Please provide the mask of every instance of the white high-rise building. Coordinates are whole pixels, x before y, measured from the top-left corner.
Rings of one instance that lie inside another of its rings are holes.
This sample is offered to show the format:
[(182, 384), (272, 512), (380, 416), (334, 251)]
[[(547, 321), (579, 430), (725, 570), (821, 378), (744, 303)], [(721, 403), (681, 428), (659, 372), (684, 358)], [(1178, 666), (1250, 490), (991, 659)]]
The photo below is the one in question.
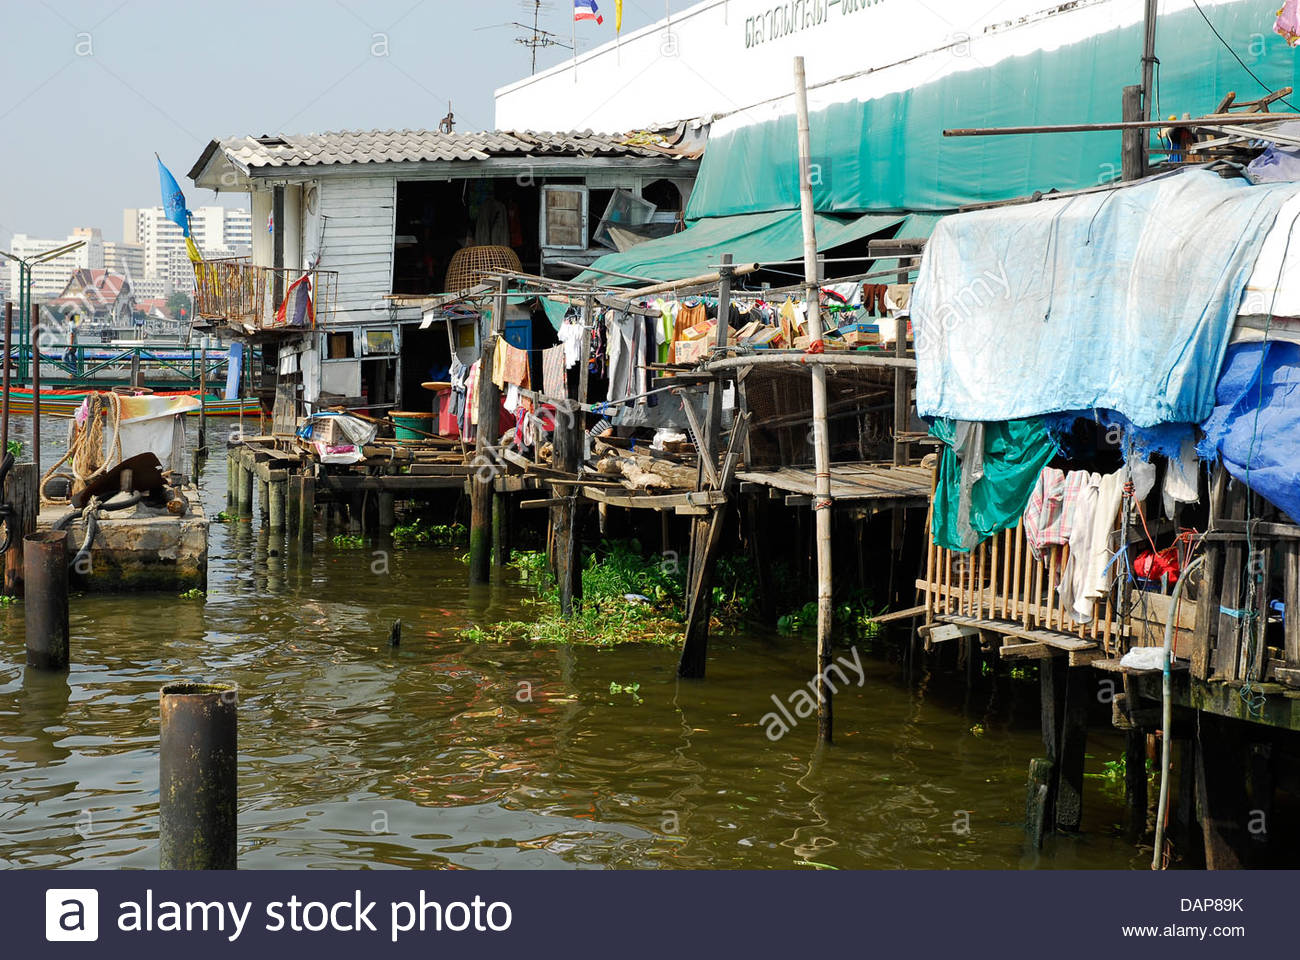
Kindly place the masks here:
[[(123, 216), (123, 232), (126, 243), (142, 245), (144, 278), (168, 280), (178, 290), (190, 290), (193, 286), (193, 273), (187, 258), (183, 230), (167, 218), (162, 206), (148, 208), (126, 209)], [(191, 233), (200, 252), (207, 258), (230, 256), (237, 250), (251, 245), (251, 217), (247, 209), (231, 209), (219, 206), (206, 206), (191, 210)]]
[(144, 249), (143, 244), (112, 241), (103, 241), (104, 266), (109, 272), (125, 276), (133, 280), (143, 278), (145, 270), (144, 262)]
[[(27, 259), (76, 241), (84, 241), (82, 246), (54, 259), (34, 265), (32, 269), (32, 295), (38, 301), (57, 296), (61, 293), (76, 269), (103, 269), (105, 265), (105, 251), (101, 231), (97, 228), (78, 227), (65, 239), (43, 239), (15, 233), (10, 244), (10, 253), (21, 259)], [(20, 295), (20, 264), (9, 260), (9, 288), (14, 299)]]

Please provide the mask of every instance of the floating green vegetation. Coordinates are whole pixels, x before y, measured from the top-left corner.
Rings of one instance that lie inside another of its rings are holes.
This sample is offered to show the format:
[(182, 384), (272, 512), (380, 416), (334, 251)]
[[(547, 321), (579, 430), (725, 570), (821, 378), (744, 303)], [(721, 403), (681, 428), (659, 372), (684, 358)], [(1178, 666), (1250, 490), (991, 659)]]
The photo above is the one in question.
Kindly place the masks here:
[(622, 694), (626, 694), (630, 695), (635, 703), (639, 704), (644, 701), (639, 695), (640, 684), (637, 682), (626, 684), (611, 681), (609, 688), (609, 692), (615, 695)]
[(12, 439), (7, 441), (6, 452), (13, 455), (16, 462), (21, 457), (23, 450), (23, 444), (20, 440)]
[(232, 522), (234, 518), (224, 510), (221, 510), (212, 518), (212, 522), (219, 523), (228, 523)]
[(520, 573), (521, 581), (535, 590), (539, 616), (532, 622), (510, 621), (465, 629), (464, 637), (477, 642), (499, 642), (518, 639), (550, 644), (578, 643), (601, 646), (635, 642), (671, 645), (678, 641), (681, 628), (684, 573), (678, 569), (677, 560), (643, 556), (636, 541), (620, 541), (604, 544), (588, 558), (582, 574), (583, 595), (581, 607), (569, 620), (559, 615), (559, 588), (548, 568), (545, 552), (517, 551), (510, 562)]
[[(836, 605), (833, 610), (835, 630), (842, 633), (847, 633), (859, 638), (868, 639), (878, 635), (880, 627), (872, 618), (880, 614), (867, 594), (858, 591), (848, 599)], [(806, 603), (798, 609), (779, 618), (777, 625), (779, 630), (785, 633), (798, 633), (805, 630), (816, 629), (818, 617), (818, 603), (814, 600)]]
[(462, 523), (440, 524), (431, 523), (421, 518), (417, 518), (413, 521), (395, 527), (392, 532), (394, 543), (401, 545), (423, 545), (443, 547), (463, 546), (468, 543), (468, 530)]
[(361, 549), (364, 545), (364, 540), (361, 536), (353, 535), (341, 535), (334, 536), (330, 541), (336, 548), (343, 549)]
[[(1105, 761), (1102, 766), (1102, 772), (1097, 774), (1086, 774), (1089, 777), (1101, 780), (1106, 786), (1117, 787), (1124, 785), (1127, 773), (1126, 757), (1122, 754), (1118, 759)], [(1145, 764), (1146, 773), (1148, 777), (1155, 774), (1155, 765), (1152, 759), (1146, 757)]]
[(179, 599), (201, 600), (206, 598), (206, 592), (199, 588), (191, 588), (191, 589), (179, 594)]
[(5, 607), (13, 605), (17, 603), (18, 598), (6, 595), (0, 595), (0, 607)]

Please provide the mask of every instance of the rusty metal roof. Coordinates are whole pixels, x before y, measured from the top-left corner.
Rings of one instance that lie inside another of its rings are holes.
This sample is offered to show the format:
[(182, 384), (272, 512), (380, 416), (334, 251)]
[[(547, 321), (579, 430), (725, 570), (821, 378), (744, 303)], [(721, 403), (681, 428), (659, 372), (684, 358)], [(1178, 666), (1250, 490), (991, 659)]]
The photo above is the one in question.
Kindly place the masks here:
[(680, 158), (699, 155), (697, 150), (683, 150), (678, 130), (609, 135), (588, 131), (559, 133), (520, 131), (445, 133), (439, 131), (391, 129), (230, 138), (212, 142), (191, 174), (193, 178), (215, 150), (224, 151), (232, 162), (245, 169), (374, 163), (403, 163), (449, 161), (478, 161), (498, 157), (552, 156), (597, 157)]

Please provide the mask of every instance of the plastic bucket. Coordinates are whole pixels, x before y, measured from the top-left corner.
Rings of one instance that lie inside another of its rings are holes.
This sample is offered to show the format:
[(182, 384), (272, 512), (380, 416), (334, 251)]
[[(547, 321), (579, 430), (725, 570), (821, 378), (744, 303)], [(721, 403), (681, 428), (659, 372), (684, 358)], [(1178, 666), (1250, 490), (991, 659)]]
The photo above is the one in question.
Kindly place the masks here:
[(421, 412), (391, 411), (389, 415), (395, 426), (395, 438), (399, 440), (415, 440), (428, 439), (433, 433), (433, 414)]

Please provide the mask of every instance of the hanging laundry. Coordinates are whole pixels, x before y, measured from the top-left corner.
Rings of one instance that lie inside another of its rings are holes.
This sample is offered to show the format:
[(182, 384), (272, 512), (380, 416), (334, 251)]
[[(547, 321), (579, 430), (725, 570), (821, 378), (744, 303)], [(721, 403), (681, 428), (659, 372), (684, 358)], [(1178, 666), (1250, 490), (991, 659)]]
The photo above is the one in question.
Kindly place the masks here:
[(1166, 517), (1173, 519), (1177, 503), (1196, 503), (1199, 498), (1199, 461), (1196, 454), (1196, 445), (1194, 437), (1189, 436), (1184, 442), (1179, 457), (1168, 459), (1162, 491), (1162, 503)]
[(504, 339), (498, 339), (493, 350), (492, 363), (490, 378), (499, 390), (504, 390), (506, 382), (505, 374), (508, 345)]
[(1045, 466), (1032, 493), (1023, 517), (1023, 528), (1032, 556), (1040, 560), (1042, 548), (1050, 544), (1061, 545), (1069, 541), (1077, 501), (1090, 476), (1087, 471), (1071, 471), (1067, 474), (1055, 468)]
[(566, 318), (562, 323), (558, 331), (558, 336), (564, 348), (565, 368), (571, 368), (578, 363), (582, 352), (582, 343), (584, 331), (583, 325), (579, 322)]
[[(967, 517), (970, 529), (980, 540), (1014, 525), (1022, 515), (1042, 468), (1054, 455), (1056, 449), (1040, 419), (1030, 419), (985, 423), (980, 467), (981, 477), (970, 484)], [(931, 424), (930, 433), (946, 444), (940, 459), (939, 476), (934, 498), (933, 539), (938, 546), (963, 552), (970, 548), (962, 544), (958, 529), (961, 496), (962, 468), (953, 445), (956, 441), (956, 424), (950, 420), (938, 419)]]
[(1077, 499), (1069, 542), (1070, 550), (1058, 590), (1061, 603), (1072, 612), (1074, 621), (1081, 624), (1092, 622), (1095, 601), (1105, 595), (1116, 573), (1111, 564), (1110, 534), (1115, 530), (1125, 484), (1130, 477), (1128, 468), (1109, 475), (1090, 474), (1087, 484)]
[(543, 382), (543, 390), (547, 397), (555, 399), (566, 398), (568, 394), (566, 372), (566, 348), (564, 344), (560, 344), (542, 351)]
[(498, 341), (498, 350), (504, 349), (504, 383), (526, 388), (530, 387), (530, 369), (528, 352), (503, 341)]

